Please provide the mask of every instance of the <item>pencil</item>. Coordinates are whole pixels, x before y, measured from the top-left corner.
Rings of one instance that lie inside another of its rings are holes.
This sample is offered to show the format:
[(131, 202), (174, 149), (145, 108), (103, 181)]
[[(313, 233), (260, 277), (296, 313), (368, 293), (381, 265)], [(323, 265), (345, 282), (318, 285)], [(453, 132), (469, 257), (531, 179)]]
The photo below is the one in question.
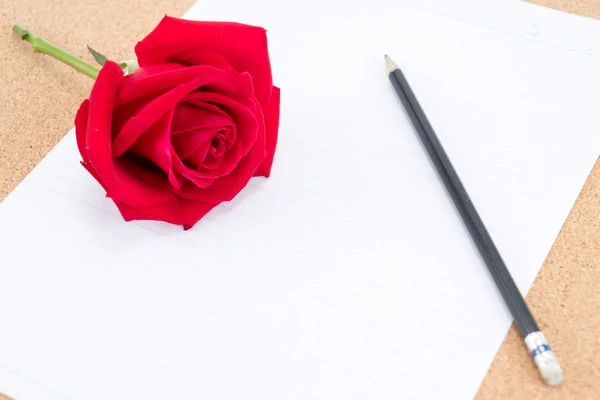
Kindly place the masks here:
[(390, 80), (407, 114), (419, 136), (457, 209), (506, 304), (509, 309), (529, 351), (541, 375), (548, 385), (558, 385), (563, 379), (563, 372), (554, 354), (526, 304), (524, 300), (485, 226), (481, 219), (428, 120), (425, 115), (400, 68), (393, 62), (389, 56), (385, 55), (386, 64)]

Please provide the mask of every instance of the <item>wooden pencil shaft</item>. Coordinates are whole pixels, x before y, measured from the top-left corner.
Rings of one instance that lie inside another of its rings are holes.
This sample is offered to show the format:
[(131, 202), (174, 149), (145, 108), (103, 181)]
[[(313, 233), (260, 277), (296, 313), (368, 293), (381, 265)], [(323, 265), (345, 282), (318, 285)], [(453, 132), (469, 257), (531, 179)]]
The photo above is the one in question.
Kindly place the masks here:
[(452, 199), (467, 228), (514, 319), (523, 337), (540, 330), (491, 238), (452, 165), (428, 120), (425, 115), (401, 70), (397, 68), (390, 73), (389, 77), (411, 121)]

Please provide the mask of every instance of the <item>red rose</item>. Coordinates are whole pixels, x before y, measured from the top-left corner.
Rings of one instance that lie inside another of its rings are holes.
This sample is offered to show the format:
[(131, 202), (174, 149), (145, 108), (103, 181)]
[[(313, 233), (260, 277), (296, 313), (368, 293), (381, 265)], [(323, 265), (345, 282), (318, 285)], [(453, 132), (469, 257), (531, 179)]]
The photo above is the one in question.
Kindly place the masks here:
[(201, 22), (165, 17), (154, 30), (134, 47), (140, 67), (133, 73), (125, 76), (118, 64), (108, 61), (103, 66), (89, 96), (80, 106), (75, 121), (77, 142), (83, 165), (104, 188), (108, 197), (113, 200), (125, 220), (156, 220), (181, 225), (187, 230), (192, 227), (215, 206), (236, 196), (253, 176), (269, 176), (276, 146), (279, 121), (279, 89), (273, 85), (265, 29), (236, 23)]

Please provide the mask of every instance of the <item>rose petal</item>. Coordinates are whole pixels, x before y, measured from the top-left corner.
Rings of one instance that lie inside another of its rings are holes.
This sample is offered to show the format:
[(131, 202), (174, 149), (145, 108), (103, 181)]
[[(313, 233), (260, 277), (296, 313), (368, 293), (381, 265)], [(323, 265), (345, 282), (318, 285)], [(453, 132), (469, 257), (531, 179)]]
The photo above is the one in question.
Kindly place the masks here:
[(225, 141), (227, 150), (231, 149), (237, 137), (237, 131), (235, 125), (232, 126), (228, 128)]
[(217, 112), (213, 109), (206, 107), (200, 107), (190, 103), (182, 102), (176, 106), (174, 113), (172, 131), (174, 135), (191, 130), (195, 130), (208, 127), (219, 128), (226, 126), (230, 126), (234, 124), (230, 116), (216, 107), (219, 111)]
[[(209, 186), (213, 183), (215, 179), (213, 178), (200, 177), (196, 175), (194, 170), (184, 165), (184, 169), (182, 173), (183, 177), (184, 177), (190, 181), (199, 188), (205, 188)], [(184, 185), (189, 182), (184, 181)], [(178, 191), (181, 188), (177, 188)]]
[[(213, 104), (207, 103), (200, 101), (195, 101), (186, 96), (180, 103), (177, 107), (178, 108), (184, 104), (188, 105), (188, 104), (198, 108), (201, 108), (207, 111), (217, 115), (223, 117), (230, 122), (225, 125), (230, 126), (235, 126), (233, 121), (229, 115), (223, 110), (217, 106)], [(188, 130), (189, 129), (177, 130), (172, 131), (172, 135), (176, 135), (180, 133), (187, 132)], [(195, 128), (189, 128), (190, 131)]]
[[(207, 155), (210, 148), (210, 141), (206, 141), (197, 149), (192, 153), (185, 158), (186, 163), (195, 167), (196, 171), (205, 159)], [(197, 174), (199, 177), (204, 175)]]
[(221, 164), (223, 160), (223, 155), (221, 155), (217, 157), (213, 157), (209, 156), (205, 158), (201, 165), (202, 168), (205, 169), (213, 170), (219, 167)]
[[(235, 142), (231, 149), (228, 150), (221, 159), (218, 165), (212, 164), (208, 164), (209, 166), (206, 165), (206, 160), (200, 165), (209, 170), (201, 169), (200, 172), (206, 176), (214, 177), (216, 178), (221, 177), (229, 173), (236, 167), (240, 160), (244, 155), (244, 148), (240, 145), (236, 145)], [(214, 165), (211, 169), (210, 165)]]
[(167, 174), (171, 168), (171, 158), (170, 125), (172, 113), (168, 113), (160, 117), (160, 119), (147, 129), (132, 146), (129, 150), (138, 155), (152, 162)]
[(85, 99), (81, 104), (76, 114), (75, 121), (75, 131), (78, 149), (83, 160), (85, 162), (89, 161), (86, 146), (86, 137), (87, 123), (89, 115), (89, 99)]
[(262, 176), (266, 177), (270, 176), (272, 166), (278, 139), (279, 122), (280, 112), (280, 89), (274, 86), (273, 89), (271, 99), (268, 107), (265, 111), (266, 148), (267, 154), (265, 159), (257, 170), (254, 176)]
[(178, 101), (188, 93), (201, 85), (204, 80), (203, 78), (198, 78), (178, 86), (153, 100), (137, 114), (131, 117), (125, 124), (114, 140), (112, 147), (112, 151), (115, 156), (121, 155), (153, 124), (166, 113), (171, 110)]
[[(206, 153), (202, 153), (203, 161), (190, 157), (186, 158), (194, 165), (199, 165), (203, 167), (193, 173), (199, 177), (219, 178), (228, 174), (236, 167), (242, 157), (246, 155), (256, 140), (258, 132), (257, 118), (262, 120), (263, 116), (259, 109), (259, 116), (255, 115), (242, 105), (222, 96), (212, 93), (194, 93), (189, 97), (201, 98), (218, 102), (229, 103), (231, 107), (222, 107), (227, 109), (237, 123), (235, 130), (235, 140), (225, 154), (221, 161), (217, 164), (211, 163), (204, 165)], [(202, 146), (203, 152), (208, 148)], [(238, 136), (237, 132), (242, 132)]]
[(245, 103), (248, 98), (255, 98), (253, 82), (251, 76), (247, 73), (237, 73), (232, 70), (224, 70), (222, 73), (222, 77), (215, 79), (211, 82), (210, 82), (203, 86), (203, 91), (217, 93), (233, 99), (242, 103)]
[[(111, 114), (115, 95), (123, 73), (119, 66), (115, 62), (107, 61), (101, 69), (90, 94), (87, 124), (85, 128), (85, 150), (89, 159), (83, 161), (82, 164), (107, 192), (107, 196), (134, 205), (156, 205), (171, 201), (175, 198), (173, 194), (156, 187), (150, 182), (143, 180), (141, 176), (125, 166), (122, 160), (114, 159), (111, 150)], [(84, 114), (80, 114), (79, 125), (83, 130), (82, 122)], [(81, 137), (79, 146), (83, 145)]]
[(166, 203), (174, 200), (175, 196), (168, 190), (164, 189), (164, 183), (168, 182), (166, 177), (161, 179), (157, 179), (157, 175), (139, 167), (124, 158), (118, 158), (113, 164), (118, 183), (112, 186), (107, 186), (107, 196), (113, 199), (113, 201), (120, 201), (135, 207), (139, 207), (154, 206)]
[(215, 207), (215, 205), (178, 199), (158, 206), (148, 207), (132, 207), (124, 203), (117, 201), (114, 202), (125, 221), (146, 220), (160, 221), (177, 225), (182, 225), (185, 230), (189, 230), (203, 217)]
[(178, 197), (196, 201), (200, 201), (216, 205), (224, 201), (230, 201), (244, 188), (259, 166), (265, 158), (266, 152), (265, 144), (266, 138), (264, 120), (261, 113), (259, 118), (256, 119), (259, 124), (256, 142), (246, 156), (241, 159), (232, 172), (222, 177), (217, 179), (209, 186), (203, 189), (196, 186), (189, 182), (184, 182), (183, 186), (178, 190), (174, 191)]
[(134, 100), (114, 109), (113, 112), (112, 131), (112, 137), (113, 141), (127, 123), (131, 117), (136, 115), (151, 102), (164, 93), (160, 91), (160, 94), (154, 93), (142, 96)]
[(179, 85), (184, 84), (194, 79), (203, 78), (205, 83), (212, 81), (216, 77), (222, 75), (222, 71), (212, 66), (200, 66), (188, 67), (175, 63), (164, 64), (141, 67), (133, 73), (124, 77), (115, 102), (115, 107), (117, 108), (122, 106), (141, 97), (154, 94), (154, 97)]
[(157, 189), (170, 192), (171, 186), (168, 180), (167, 174), (152, 162), (131, 152), (129, 152), (124, 155), (116, 159), (122, 167), (130, 171), (130, 173), (136, 176), (143, 181)]
[(134, 46), (140, 67), (164, 63), (173, 55), (188, 51), (214, 52), (220, 55), (226, 59), (237, 72), (249, 72), (253, 79), (256, 97), (264, 108), (268, 105), (272, 88), (272, 75), (267, 43), (266, 32), (264, 28), (237, 23), (192, 21), (173, 17), (165, 16), (152, 32)]
[(92, 165), (88, 162), (82, 161), (81, 164), (90, 174), (102, 187), (106, 192), (109, 189), (94, 169)]
[(256, 139), (258, 126), (257, 119), (251, 108), (257, 107), (253, 103), (252, 99), (248, 99), (248, 104), (253, 104), (250, 108), (225, 96), (216, 93), (204, 92), (196, 92), (188, 94), (185, 98), (185, 101), (189, 101), (209, 103), (217, 105), (229, 115), (230, 115), (236, 126), (236, 141), (233, 145), (241, 144), (243, 147), (242, 155), (245, 155), (253, 145)]
[(209, 127), (207, 128), (203, 128), (174, 136), (171, 136), (171, 141), (174, 148), (179, 157), (183, 160), (200, 149), (201, 147), (207, 149), (202, 152), (206, 155), (210, 146), (210, 141), (214, 135), (215, 135), (219, 128), (215, 127)]
[(172, 112), (162, 116), (158, 121), (145, 131), (129, 150), (146, 159), (151, 161), (163, 171), (168, 174), (168, 179), (172, 186), (176, 188), (180, 188), (183, 182), (182, 177), (178, 176), (173, 169), (174, 158), (178, 158), (171, 144), (170, 136)]
[(192, 50), (187, 50), (168, 56), (168, 60), (189, 66), (200, 65), (210, 65), (220, 69), (228, 69), (232, 67), (227, 60), (221, 55), (215, 52), (211, 52)]
[(105, 182), (110, 187), (114, 180), (114, 174), (111, 144), (111, 124), (114, 99), (118, 89), (123, 73), (119, 66), (113, 62), (106, 62), (99, 72), (97, 79), (91, 90), (89, 101), (88, 114), (85, 138), (85, 147), (88, 158), (96, 172)]
[(178, 189), (183, 185), (184, 179), (182, 174), (184, 167), (182, 160), (177, 156), (171, 147), (172, 152), (171, 161), (171, 170), (169, 174), (169, 181), (173, 188)]

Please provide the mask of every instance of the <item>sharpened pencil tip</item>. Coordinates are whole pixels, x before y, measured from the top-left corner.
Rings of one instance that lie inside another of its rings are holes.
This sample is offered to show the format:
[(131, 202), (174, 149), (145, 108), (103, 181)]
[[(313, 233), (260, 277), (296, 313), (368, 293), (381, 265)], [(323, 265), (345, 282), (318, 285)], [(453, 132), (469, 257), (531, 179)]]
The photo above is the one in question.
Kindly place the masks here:
[(392, 72), (398, 68), (397, 64), (386, 54), (384, 56), (386, 63), (388, 72)]

